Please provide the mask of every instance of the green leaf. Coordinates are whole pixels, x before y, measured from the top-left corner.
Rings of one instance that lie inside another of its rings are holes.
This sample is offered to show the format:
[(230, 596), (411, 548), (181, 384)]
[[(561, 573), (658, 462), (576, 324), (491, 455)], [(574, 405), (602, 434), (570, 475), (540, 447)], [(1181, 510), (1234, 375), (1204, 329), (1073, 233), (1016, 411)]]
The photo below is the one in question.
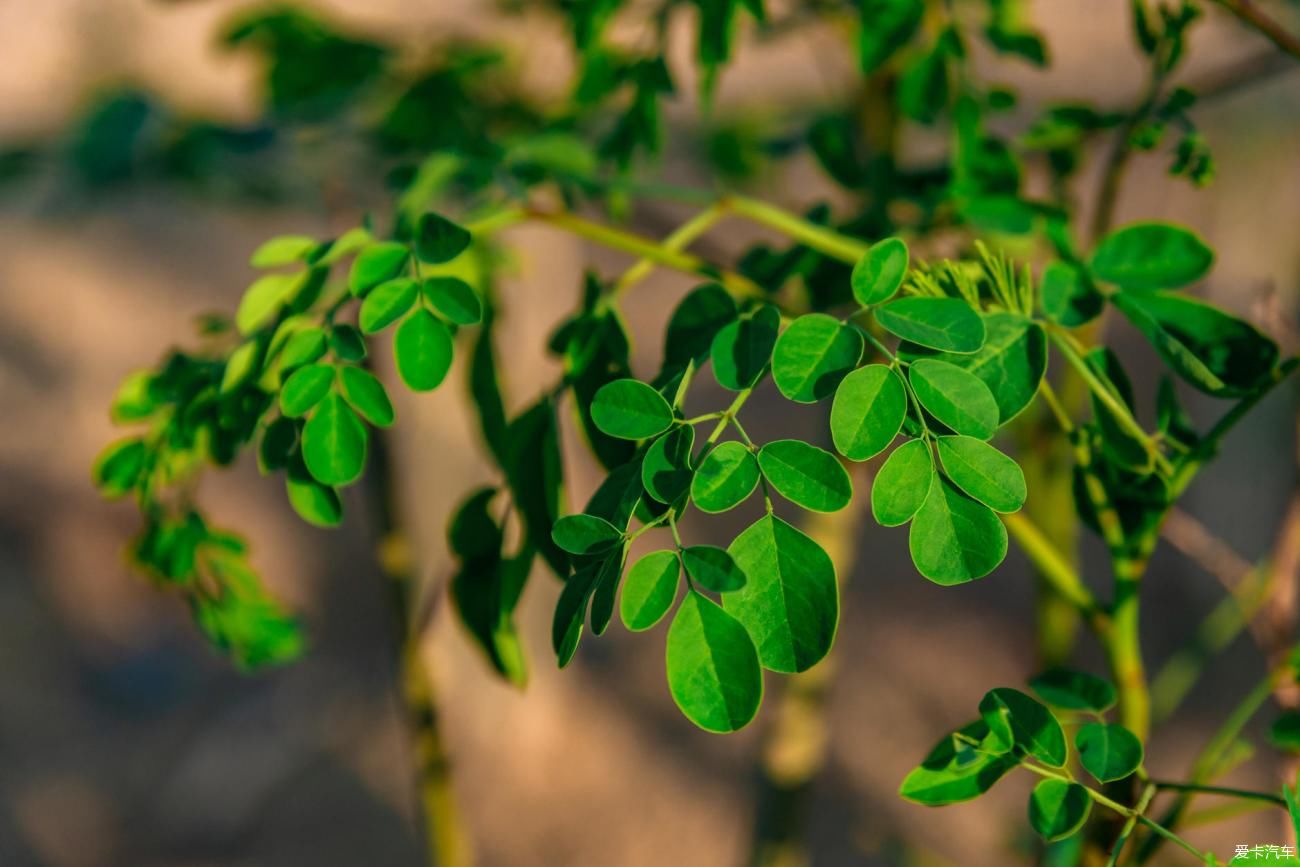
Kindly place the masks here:
[(1293, 752), (1300, 753), (1300, 711), (1288, 711), (1275, 720), (1270, 729), (1269, 736), (1270, 742), (1279, 749)]
[(305, 261), (310, 253), (318, 246), (318, 242), (309, 236), (301, 235), (285, 235), (272, 238), (266, 241), (255, 250), (250, 259), (250, 265), (255, 268), (267, 268), (278, 267)]
[(338, 394), (328, 394), (316, 409), (304, 427), (302, 447), (303, 457), (312, 476), (323, 484), (337, 487), (356, 481), (364, 469), (368, 439), (367, 429), (353, 411)]
[(971, 800), (985, 793), (1008, 772), (1019, 765), (1019, 758), (1004, 754), (1006, 749), (993, 749), (989, 727), (982, 721), (975, 721), (944, 737), (930, 752), (920, 765), (909, 773), (900, 786), (899, 793), (904, 799), (928, 806), (940, 806)]
[(1085, 710), (1101, 713), (1115, 705), (1116, 693), (1114, 686), (1106, 680), (1087, 673), (1061, 668), (1054, 668), (1039, 674), (1030, 681), (1030, 687), (1050, 705), (1071, 710)]
[(405, 268), (409, 257), (409, 249), (403, 244), (395, 242), (378, 242), (365, 247), (355, 258), (349, 274), (349, 289), (354, 296), (363, 296), (375, 287), (400, 275)]
[(946, 475), (960, 490), (997, 512), (1008, 513), (1018, 511), (1024, 504), (1027, 492), (1023, 472), (1016, 462), (984, 441), (964, 436), (942, 436), (937, 439), (938, 455)]
[(774, 349), (772, 367), (773, 379), (781, 393), (790, 400), (803, 403), (813, 403), (831, 395), (844, 377), (857, 366), (863, 352), (863, 340), (859, 333), (826, 314), (814, 313), (799, 317), (779, 336)]
[(1080, 326), (1095, 319), (1104, 308), (1105, 298), (1094, 286), (1087, 272), (1072, 263), (1056, 261), (1047, 264), (1042, 276), (1040, 288), (1041, 305), (1044, 313), (1051, 321), (1069, 328)]
[(686, 295), (674, 310), (668, 324), (665, 337), (663, 371), (667, 372), (681, 369), (693, 360), (698, 366), (709, 356), (711, 346), (718, 332), (736, 319), (736, 304), (727, 291), (717, 284), (704, 284)]
[(358, 318), (358, 323), (363, 333), (369, 335), (380, 332), (407, 313), (413, 306), (418, 296), (419, 290), (418, 284), (410, 278), (400, 277), (385, 282), (376, 287), (367, 295), (362, 303)]
[(1082, 726), (1076, 734), (1075, 743), (1083, 767), (1099, 781), (1105, 783), (1125, 778), (1137, 771), (1143, 760), (1143, 746), (1138, 737), (1122, 725), (1096, 722)]
[(422, 285), (422, 290), (425, 297), (436, 310), (450, 321), (458, 325), (467, 325), (479, 323), (483, 317), (483, 304), (474, 290), (466, 281), (450, 276), (439, 276), (426, 279)]
[(1059, 723), (1048, 708), (1022, 692), (1008, 688), (997, 688), (987, 693), (979, 704), (980, 715), (992, 734), (1051, 767), (1059, 768), (1064, 766), (1067, 756), (1067, 748), (1064, 733)]
[(849, 475), (836, 457), (829, 452), (799, 440), (774, 441), (763, 446), (758, 455), (758, 463), (768, 482), (784, 497), (806, 509), (822, 512), (834, 512), (847, 506), (852, 497), (852, 485)]
[(1086, 788), (1080, 784), (1056, 779), (1044, 779), (1037, 784), (1031, 793), (1028, 810), (1030, 825), (1048, 842), (1068, 837), (1076, 833), (1086, 821), (1091, 809), (1091, 798)]
[(993, 511), (962, 493), (936, 474), (924, 503), (913, 519), (909, 535), (909, 547), (912, 558), (920, 574), (936, 583), (947, 586), (968, 582), (985, 576), (1000, 564), (1005, 557), (1008, 543), (1006, 529)]
[(871, 499), (873, 516), (880, 525), (889, 527), (902, 525), (912, 519), (922, 507), (938, 478), (929, 446), (924, 440), (914, 439), (901, 444), (883, 463), (872, 486)]
[(604, 633), (612, 619), (619, 585), (621, 579), (627, 551), (627, 544), (623, 543), (604, 556), (591, 603), (590, 621), (593, 634), (598, 636)]
[(323, 356), (326, 350), (326, 340), (324, 332), (320, 327), (309, 327), (295, 333), (287, 340), (279, 357), (280, 371), (290, 371), (303, 365), (315, 362)]
[(1298, 772), (1295, 784), (1290, 786), (1283, 784), (1283, 794), (1291, 820), (1293, 829), (1300, 835), (1300, 773)]
[(894, 439), (901, 429), (907, 411), (907, 396), (902, 380), (888, 367), (881, 364), (871, 364), (853, 371), (843, 379), (836, 391), (830, 417), (832, 439), (838, 451), (851, 460), (864, 461), (882, 452)]
[(982, 380), (960, 367), (943, 361), (923, 358), (912, 362), (909, 368), (909, 380), (916, 397), (924, 409), (940, 422), (957, 433), (985, 440), (989, 439), (998, 427), (999, 411), (995, 398)]
[(776, 516), (769, 514), (758, 520), (733, 541), (728, 550), (747, 579), (744, 589), (723, 596), (723, 606), (741, 621), (756, 643), (763, 666), (774, 671), (790, 673), (806, 670), (825, 656), (833, 642), (839, 615), (838, 588), (833, 564), (826, 552), (811, 538)]
[(620, 615), (623, 623), (630, 631), (644, 631), (653, 627), (666, 615), (677, 595), (681, 568), (677, 552), (664, 550), (647, 554), (635, 563), (628, 572), (623, 584), (620, 605)]
[(132, 438), (112, 443), (96, 459), (93, 470), (94, 483), (105, 497), (114, 498), (124, 496), (133, 490), (144, 469), (148, 455), (148, 449), (140, 438)]
[(298, 448), (298, 424), (295, 420), (281, 416), (266, 426), (258, 445), (258, 460), (259, 470), (264, 476), (289, 466)]
[(415, 251), (420, 260), (429, 264), (442, 264), (457, 258), (470, 244), (472, 239), (470, 232), (457, 224), (435, 213), (430, 212), (421, 216), (416, 228)]
[(654, 441), (646, 451), (642, 466), (642, 480), (646, 492), (658, 502), (668, 504), (674, 503), (688, 491), (692, 482), (692, 470), (690, 466), (694, 441), (694, 429), (688, 425), (682, 425), (664, 434)]
[(579, 642), (590, 601), (603, 567), (604, 562), (598, 560), (586, 565), (568, 577), (557, 601), (552, 624), (552, 644), (557, 657), (558, 667), (562, 669), (571, 661)]
[(576, 514), (563, 517), (556, 521), (552, 530), (552, 538), (560, 548), (572, 554), (587, 555), (603, 552), (615, 546), (623, 537), (623, 532), (603, 518), (587, 514)]
[(342, 366), (339, 371), (340, 383), (342, 395), (348, 402), (362, 417), (373, 425), (381, 428), (391, 426), (395, 419), (394, 409), (383, 385), (373, 374), (363, 368), (351, 366)]
[(335, 369), (332, 365), (325, 363), (316, 363), (298, 369), (285, 382), (280, 393), (279, 401), (282, 414), (291, 418), (302, 417), (324, 399), (334, 381)]
[(367, 357), (367, 348), (364, 336), (357, 327), (347, 324), (335, 324), (331, 332), (329, 341), (332, 351), (343, 361), (360, 362)]
[(986, 332), (985, 342), (979, 350), (971, 354), (934, 353), (908, 345), (900, 348), (899, 356), (910, 361), (920, 357), (930, 357), (962, 368), (978, 377), (988, 388), (997, 403), (999, 426), (1007, 423), (1031, 403), (1037, 392), (1047, 368), (1047, 338), (1041, 326), (1018, 314), (1002, 312), (995, 312), (983, 315)]
[(668, 632), (666, 659), (667, 675), (671, 694), (680, 709), (696, 725), (708, 731), (723, 733), (739, 730), (753, 719), (761, 702), (763, 687), (759, 661), (752, 641), (744, 626), (714, 602), (691, 590), (681, 605)]
[(882, 240), (871, 246), (855, 265), (851, 275), (851, 287), (855, 299), (864, 307), (880, 304), (892, 298), (902, 285), (908, 269), (909, 255), (906, 244), (900, 239), (891, 237)]
[(413, 313), (398, 327), (394, 342), (395, 361), (400, 378), (414, 391), (428, 391), (434, 389), (442, 382), (450, 368), (453, 356), (453, 342), (447, 327), (428, 311), (421, 309)]
[[(551, 537), (552, 526), (559, 515), (563, 490), (564, 470), (559, 444), (559, 432), (552, 398), (544, 397), (510, 422), (507, 432), (506, 459), (503, 464), (515, 504), (522, 517), (529, 544), (542, 555), (547, 564), (557, 576), (566, 577), (570, 568), (568, 555), (556, 546)], [(639, 489), (641, 476), (637, 467), (633, 480)], [(608, 513), (606, 519), (615, 522)]]
[(924, 12), (924, 0), (863, 0), (859, 5), (861, 24), (859, 31), (857, 52), (860, 70), (864, 76), (870, 75), (909, 42), (921, 24)]
[(1238, 397), (1247, 395), (1267, 382), (1278, 359), (1278, 346), (1249, 324), (1207, 304), (1182, 297), (1155, 293), (1139, 295), (1120, 292), (1111, 296), (1111, 301), (1148, 340), (1175, 372), (1201, 391), (1219, 397)]
[(584, 512), (607, 520), (621, 531), (625, 531), (642, 498), (643, 488), (642, 459), (635, 458), (627, 463), (614, 469), (599, 486), (588, 502)]
[(712, 342), (710, 353), (715, 377), (720, 385), (730, 390), (739, 391), (751, 387), (756, 383), (771, 360), (780, 327), (780, 313), (776, 307), (764, 304), (754, 311), (731, 322), (718, 331)]
[(256, 373), (259, 359), (259, 341), (251, 340), (242, 344), (233, 351), (227, 361), (219, 391), (223, 394), (233, 391), (245, 382)]
[(1100, 241), (1090, 260), (1091, 271), (1098, 277), (1127, 290), (1141, 291), (1177, 288), (1193, 282), (1205, 274), (1213, 264), (1214, 252), (1194, 233), (1185, 227), (1157, 222), (1146, 222), (1127, 225), (1110, 233)]
[(905, 297), (891, 302), (875, 310), (875, 318), (879, 325), (898, 337), (927, 348), (956, 353), (974, 353), (983, 345), (985, 338), (985, 327), (982, 319), (966, 302), (955, 298)]
[(323, 484), (311, 478), (298, 478), (292, 473), (286, 477), (286, 490), (288, 499), (295, 512), (305, 521), (314, 526), (325, 528), (338, 527), (342, 523), (343, 510), (341, 501), (334, 488)]
[(268, 274), (257, 279), (245, 292), (236, 311), (235, 320), (238, 331), (243, 335), (248, 335), (270, 323), (280, 311), (296, 284), (297, 275), (289, 274)]
[(591, 405), (591, 412), (594, 423), (600, 430), (608, 435), (624, 439), (641, 439), (657, 435), (671, 426), (673, 419), (672, 409), (662, 395), (649, 385), (638, 380), (627, 378), (608, 383), (597, 391)]
[(700, 585), (706, 589), (721, 593), (735, 592), (745, 586), (746, 576), (729, 553), (721, 548), (709, 545), (694, 545), (682, 549), (682, 563), (687, 575)]
[(736, 507), (753, 493), (759, 482), (760, 472), (758, 464), (751, 450), (740, 442), (728, 441), (719, 444), (707, 453), (699, 468), (695, 472), (691, 485), (691, 498), (699, 510), (709, 513), (721, 513)]

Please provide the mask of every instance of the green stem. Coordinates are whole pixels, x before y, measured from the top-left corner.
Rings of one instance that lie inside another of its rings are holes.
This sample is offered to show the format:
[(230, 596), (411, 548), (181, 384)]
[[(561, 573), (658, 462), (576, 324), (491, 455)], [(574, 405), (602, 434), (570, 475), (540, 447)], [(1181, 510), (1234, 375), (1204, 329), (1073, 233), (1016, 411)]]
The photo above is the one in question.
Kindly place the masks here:
[(871, 246), (866, 242), (816, 224), (768, 203), (742, 196), (732, 195), (723, 201), (733, 212), (780, 232), (788, 237), (824, 254), (851, 264), (856, 263)]
[(1124, 848), (1138, 821), (1138, 816), (1145, 812), (1148, 808), (1157, 791), (1155, 786), (1148, 784), (1144, 789), (1132, 815), (1128, 817), (1112, 849), (1108, 863), (1108, 867), (1116, 867)]
[(1160, 790), (1203, 793), (1243, 799), (1264, 801), (1285, 808), (1287, 803), (1282, 796), (1272, 793), (1201, 784), (1152, 780), (1153, 784)]

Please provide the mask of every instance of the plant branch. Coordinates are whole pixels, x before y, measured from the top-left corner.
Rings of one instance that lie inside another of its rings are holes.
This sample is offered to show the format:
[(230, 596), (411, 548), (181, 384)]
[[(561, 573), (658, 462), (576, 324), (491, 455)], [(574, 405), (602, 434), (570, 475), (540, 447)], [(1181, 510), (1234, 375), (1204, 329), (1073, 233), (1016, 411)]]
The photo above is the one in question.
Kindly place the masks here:
[(1211, 794), (1242, 799), (1264, 801), (1285, 808), (1287, 803), (1282, 796), (1272, 793), (1234, 788), (1200, 784), (1153, 780), (1152, 782), (1158, 789), (1163, 790)]
[(1244, 24), (1272, 42), (1279, 50), (1300, 60), (1300, 38), (1290, 33), (1279, 23), (1258, 8), (1253, 0), (1214, 0), (1217, 4)]
[(790, 238), (796, 240), (817, 251), (850, 264), (856, 263), (870, 247), (868, 243), (801, 218), (783, 209), (759, 200), (733, 195), (724, 199), (725, 204), (735, 213), (776, 230)]
[(1031, 519), (1021, 513), (1001, 515), (1008, 531), (1045, 580), (1064, 598), (1073, 604), (1088, 621), (1095, 631), (1104, 630), (1108, 617), (1074, 568)]

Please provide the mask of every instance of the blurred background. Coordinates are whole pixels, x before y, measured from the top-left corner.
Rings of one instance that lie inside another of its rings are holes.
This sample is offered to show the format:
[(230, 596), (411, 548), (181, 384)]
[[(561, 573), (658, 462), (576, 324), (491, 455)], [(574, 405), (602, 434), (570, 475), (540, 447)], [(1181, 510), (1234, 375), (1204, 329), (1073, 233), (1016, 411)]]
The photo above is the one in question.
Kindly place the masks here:
[[(0, 163), (0, 611), (0, 866), (58, 867), (221, 865), (412, 865), (422, 863), (406, 733), (395, 688), (392, 620), (372, 554), (374, 531), (358, 507), (338, 532), (307, 528), (250, 460), (206, 480), (202, 502), (223, 523), (249, 535), (258, 568), (308, 625), (312, 649), (299, 663), (254, 676), (238, 674), (206, 647), (182, 606), (128, 570), (121, 552), (139, 520), (130, 503), (105, 504), (89, 484), (92, 459), (114, 435), (106, 410), (120, 379), (191, 336), (199, 313), (232, 310), (253, 275), (247, 254), (271, 234), (337, 232), (384, 195), (365, 162), (326, 140), (316, 168), (349, 193), (329, 205), (253, 155), (202, 189), (161, 178), (105, 185), (45, 163), (29, 177), (19, 155)], [(527, 690), (518, 692), (494, 677), (443, 605), (426, 640), (459, 800), (478, 864), (491, 865), (720, 865), (744, 863), (756, 832), (760, 742), (773, 725), (781, 684), (773, 680), (759, 721), (736, 737), (699, 732), (675, 710), (663, 679), (663, 629), (633, 638), (619, 628), (583, 645), (569, 670), (553, 670), (548, 629), (559, 582), (535, 575), (519, 615), (533, 670)], [(856, 569), (844, 578), (843, 618), (827, 695), (825, 765), (807, 794), (807, 839), (813, 864), (1001, 864), (1032, 848), (1022, 819), (1029, 775), (1011, 776), (981, 801), (936, 812), (898, 800), (896, 786), (942, 731), (965, 721), (988, 687), (1020, 684), (1034, 671), (1032, 579), (1018, 552), (985, 581), (944, 590), (916, 576), (903, 534), (862, 521)], [(1136, 158), (1117, 218), (1173, 218), (1196, 227), (1220, 253), (1203, 295), (1260, 324), (1293, 353), (1300, 257), (1300, 64), (1265, 63), (1243, 82), (1235, 71), (1269, 53), (1269, 45), (1218, 13), (1193, 32), (1189, 81), (1234, 80), (1192, 111), (1218, 157), (1218, 179), (1204, 191), (1167, 177), (1163, 157)], [(257, 63), (217, 47), (221, 24), (249, 4), (214, 0), (0, 0), (0, 147), (73, 154), (92, 108), (123, 87), (136, 88), (175, 115), (243, 125), (260, 116)], [(1183, 506), (1248, 562), (1272, 557), (1296, 483), (1295, 390), (1282, 387), (1228, 440), (1221, 460), (1197, 482)], [(468, 407), (460, 358), (447, 386), (428, 396), (399, 395), (395, 448), (422, 576), (439, 583), (450, 573), (443, 531), (463, 492), (493, 478)], [(1018, 87), (1024, 114), (1069, 95), (1118, 109), (1138, 100), (1145, 74), (1129, 33), (1128, 0), (1038, 0), (1028, 13), (1052, 46), (1053, 66), (1043, 71), (977, 54), (983, 77)], [(511, 411), (525, 407), (558, 371), (544, 346), (553, 324), (576, 303), (584, 267), (615, 275), (628, 261), (541, 227), (510, 232), (516, 259), (502, 289), (501, 349)], [(422, 37), (454, 31), (505, 42), (530, 89), (563, 89), (571, 73), (567, 35), (552, 16), (504, 14), (481, 0), (337, 0), (311, 4), (342, 30), (418, 51)], [(832, 100), (856, 79), (843, 34), (813, 29), (796, 39), (750, 44), (722, 76), (715, 111), (740, 115), (778, 104)], [(1175, 777), (1266, 665), (1247, 636), (1215, 663), (1148, 755), (1154, 773)], [(1153, 669), (1174, 651), (1225, 592), (1204, 565), (1164, 544), (1150, 571), (1144, 628)], [(633, 294), (627, 309), (638, 373), (658, 368), (661, 327), (690, 280), (658, 273)], [(698, 107), (688, 86), (670, 111), (668, 175), (685, 184), (709, 183), (689, 154)], [(1245, 816), (1189, 838), (1217, 850), (1286, 839), (1280, 813)], [(764, 400), (755, 411), (762, 436), (823, 436), (826, 409)], [(796, 160), (764, 194), (798, 209), (826, 197), (831, 189), (812, 163)], [(583, 502), (600, 477), (571, 429), (565, 442), (573, 502)], [(1266, 748), (1234, 773), (1231, 784), (1275, 789), (1278, 760)], [(719, 258), (737, 253), (762, 235), (728, 223), (706, 242)], [(1117, 345), (1144, 389), (1147, 357), (1131, 330), (1116, 328)], [(637, 210), (633, 226), (659, 236), (686, 212)], [(935, 141), (919, 130), (906, 140), (904, 155), (934, 153)], [(224, 182), (262, 184), (276, 195), (224, 195)], [(1204, 423), (1222, 408), (1203, 398), (1191, 410)], [(1081, 663), (1100, 663), (1084, 639)], [(701, 540), (721, 527), (692, 526)]]

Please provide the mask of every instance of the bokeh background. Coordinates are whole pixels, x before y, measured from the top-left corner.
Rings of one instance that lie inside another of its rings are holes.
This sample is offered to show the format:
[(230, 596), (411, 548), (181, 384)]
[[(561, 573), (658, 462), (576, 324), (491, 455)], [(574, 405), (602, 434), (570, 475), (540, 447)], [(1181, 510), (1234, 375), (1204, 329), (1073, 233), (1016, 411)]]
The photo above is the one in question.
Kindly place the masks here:
[[(310, 627), (312, 651), (296, 665), (251, 677), (234, 672), (202, 643), (182, 607), (127, 570), (121, 552), (136, 523), (131, 505), (101, 503), (89, 483), (89, 465), (113, 433), (105, 410), (120, 378), (189, 336), (198, 313), (232, 309), (251, 277), (247, 255), (266, 236), (287, 231), (326, 234), (356, 217), (365, 201), (325, 212), (312, 201), (232, 202), (157, 181), (96, 192), (47, 175), (0, 187), (0, 866), (419, 865), (408, 742), (395, 692), (391, 621), (361, 508), (335, 533), (307, 528), (250, 462), (207, 480), (202, 501), (224, 523), (250, 535), (259, 568)], [(663, 677), (663, 631), (585, 641), (570, 670), (553, 670), (547, 629), (559, 584), (539, 573), (528, 588), (519, 617), (534, 666), (523, 693), (495, 680), (444, 607), (436, 612), (427, 641), (460, 801), (479, 864), (498, 865), (722, 865), (743, 863), (755, 830), (758, 745), (773, 723), (780, 684), (771, 680), (764, 712), (748, 731), (725, 739), (697, 731), (673, 708)], [(813, 864), (1006, 864), (1027, 847), (1022, 812), (1031, 780), (1012, 776), (981, 801), (936, 812), (899, 801), (895, 787), (941, 732), (967, 719), (986, 688), (1020, 683), (1033, 672), (1032, 579), (1017, 552), (986, 581), (946, 590), (919, 579), (907, 559), (905, 535), (864, 522), (856, 568), (845, 579), (843, 620), (828, 694), (825, 766), (808, 796), (808, 837)], [(258, 113), (256, 65), (216, 48), (215, 32), (241, 4), (219, 0), (0, 0), (0, 143), (63, 142), (96, 94), (121, 83), (142, 87), (182, 113), (238, 122)], [(1217, 153), (1219, 178), (1203, 192), (1166, 176), (1164, 156), (1135, 159), (1118, 218), (1173, 218), (1196, 226), (1220, 251), (1203, 295), (1261, 324), (1293, 352), (1300, 262), (1300, 64), (1263, 63), (1253, 80), (1217, 93), (1192, 112)], [(1221, 461), (1195, 485), (1184, 506), (1248, 561), (1270, 557), (1295, 487), (1295, 390), (1280, 388), (1227, 442)], [(1044, 102), (1074, 95), (1114, 109), (1136, 101), (1145, 78), (1129, 33), (1127, 0), (1038, 0), (1030, 12), (1054, 51), (1048, 72), (977, 55), (983, 74), (1021, 89), (1024, 117)], [(457, 365), (447, 388), (398, 403), (403, 505), (426, 581), (446, 580), (444, 524), (463, 491), (490, 479)], [(524, 407), (557, 372), (543, 350), (551, 325), (575, 303), (584, 267), (615, 274), (627, 260), (538, 227), (511, 231), (517, 261), (503, 287), (502, 357), (512, 410)], [(347, 28), (418, 49), (422, 37), (453, 30), (505, 41), (535, 88), (563, 88), (569, 74), (567, 37), (551, 17), (502, 15), (480, 0), (336, 0), (314, 4)], [(841, 96), (856, 76), (842, 33), (813, 30), (793, 39), (747, 45), (721, 82), (717, 112), (741, 112)], [(1214, 665), (1148, 756), (1155, 773), (1175, 777), (1265, 666), (1246, 637)], [(1225, 592), (1201, 566), (1165, 544), (1152, 565), (1144, 617), (1149, 660), (1158, 666)], [(1212, 82), (1269, 53), (1269, 45), (1217, 13), (1193, 35), (1187, 81)], [(663, 321), (691, 281), (658, 273), (628, 303), (639, 372), (657, 368)], [(1257, 814), (1190, 837), (1223, 853), (1238, 843), (1284, 842), (1281, 818)], [(683, 155), (697, 113), (688, 86), (672, 113), (667, 174), (682, 183), (707, 182)], [(767, 401), (760, 434), (823, 436), (823, 410)], [(816, 167), (798, 161), (764, 193), (797, 208), (829, 192)], [(573, 501), (582, 502), (598, 477), (571, 431), (565, 443)], [(1264, 748), (1230, 779), (1255, 788), (1277, 786), (1276, 755)], [(727, 223), (708, 242), (717, 256), (736, 252), (760, 235)], [(1130, 331), (1115, 334), (1143, 389), (1153, 370)], [(634, 225), (658, 234), (684, 214), (638, 210)], [(936, 140), (911, 131), (904, 155), (935, 153)], [(1201, 399), (1192, 412), (1207, 421), (1219, 408)], [(682, 31), (681, 64), (689, 65), (690, 37)]]

